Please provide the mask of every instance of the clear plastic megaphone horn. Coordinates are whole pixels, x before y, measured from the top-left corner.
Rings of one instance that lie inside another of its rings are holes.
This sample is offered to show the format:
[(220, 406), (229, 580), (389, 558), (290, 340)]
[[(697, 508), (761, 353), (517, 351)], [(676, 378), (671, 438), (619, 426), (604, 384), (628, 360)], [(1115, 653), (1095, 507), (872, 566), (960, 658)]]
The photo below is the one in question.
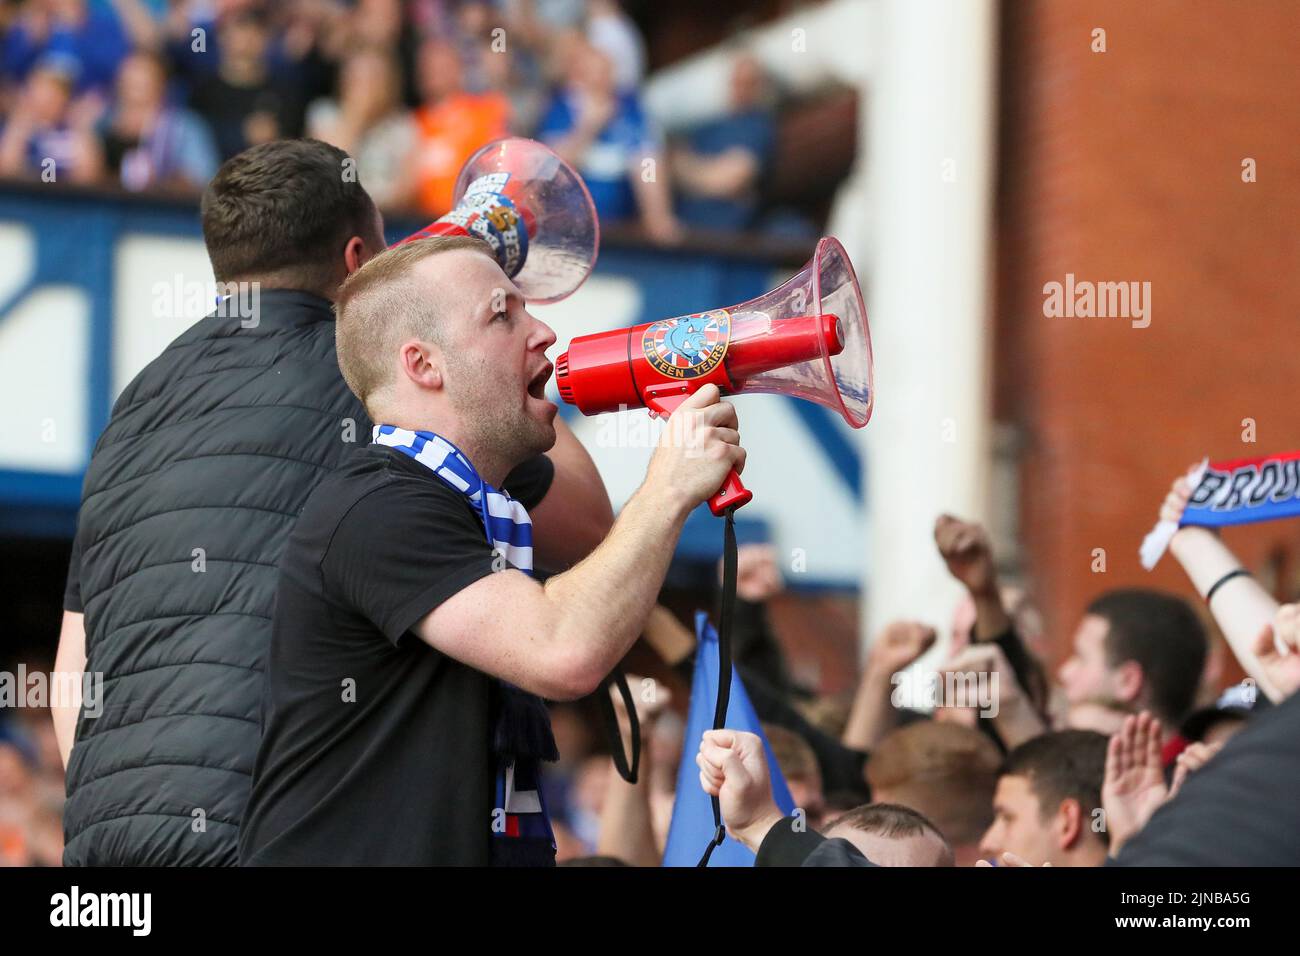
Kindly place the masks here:
[(591, 273), (599, 250), (599, 227), (594, 205), (583, 179), (562, 159), (542, 143), (523, 138), (510, 138), (491, 142), (474, 153), (461, 169), (454, 192), (455, 209), (405, 241), (439, 235), (472, 235), (490, 244), (499, 264), (531, 304), (544, 304), (561, 300), (576, 291)]

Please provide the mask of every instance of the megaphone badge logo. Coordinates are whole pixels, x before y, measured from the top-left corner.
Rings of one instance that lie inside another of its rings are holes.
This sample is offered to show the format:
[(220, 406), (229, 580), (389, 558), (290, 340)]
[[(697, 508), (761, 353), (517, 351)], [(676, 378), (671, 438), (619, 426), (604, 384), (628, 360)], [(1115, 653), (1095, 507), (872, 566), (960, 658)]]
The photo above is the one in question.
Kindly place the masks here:
[(441, 218), (439, 223), (450, 223), (487, 242), (507, 276), (514, 277), (522, 267), (526, 258), (529, 236), (526, 228), (521, 228), (521, 215), (514, 202), (505, 192), (511, 174), (502, 172), (482, 176), (471, 183), (455, 209)]
[(642, 342), (643, 353), (648, 363), (661, 374), (669, 378), (689, 379), (707, 375), (721, 363), (727, 351), (731, 329), (731, 315), (725, 310), (720, 309), (708, 312), (678, 317), (653, 323), (644, 332)]

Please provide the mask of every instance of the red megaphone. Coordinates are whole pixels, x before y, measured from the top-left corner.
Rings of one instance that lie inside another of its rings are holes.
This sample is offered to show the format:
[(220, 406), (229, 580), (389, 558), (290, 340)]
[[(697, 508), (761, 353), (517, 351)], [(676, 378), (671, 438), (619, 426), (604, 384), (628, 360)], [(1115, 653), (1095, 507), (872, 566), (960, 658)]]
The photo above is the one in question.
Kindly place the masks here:
[[(562, 399), (590, 415), (641, 405), (666, 418), (691, 392), (711, 382), (725, 394), (771, 392), (816, 402), (837, 411), (854, 429), (864, 427), (871, 416), (874, 398), (870, 336), (864, 305), (852, 265), (838, 240), (823, 237), (806, 267), (777, 289), (739, 305), (576, 338), (556, 362), (556, 382)], [(745, 504), (753, 497), (733, 470), (709, 504), (714, 516)]]
[(510, 138), (492, 142), (478, 150), (463, 166), (454, 191), (455, 209), (404, 241), (440, 235), (472, 235), (489, 243), (500, 266), (530, 303), (543, 304), (561, 300), (581, 286), (593, 268), (599, 248), (599, 226), (593, 202), (582, 178), (550, 148), (530, 139)]

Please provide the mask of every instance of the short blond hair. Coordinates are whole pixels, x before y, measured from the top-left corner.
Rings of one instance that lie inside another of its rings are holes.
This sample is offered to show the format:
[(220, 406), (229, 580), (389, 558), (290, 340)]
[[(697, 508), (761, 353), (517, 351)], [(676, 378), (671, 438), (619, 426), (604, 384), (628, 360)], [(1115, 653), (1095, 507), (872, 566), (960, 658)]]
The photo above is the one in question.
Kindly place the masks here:
[(491, 248), (480, 239), (469, 236), (434, 236), (406, 242), (389, 248), (367, 261), (342, 284), (335, 299), (337, 360), (347, 385), (369, 411), (372, 396), (391, 381), (393, 355), (401, 341), (412, 336), (435, 342), (440, 341), (438, 304), (417, 288), (410, 274), (414, 266), (432, 255), (461, 250), (470, 250), (492, 256)]
[(872, 792), (888, 791), (890, 801), (910, 807), (931, 820), (951, 845), (963, 846), (976, 842), (992, 822), (992, 804), (1003, 757), (990, 738), (978, 730), (953, 723), (926, 719), (891, 731), (877, 745), (866, 764), (865, 775)]
[(762, 728), (777, 764), (786, 780), (810, 783), (814, 782), (821, 783), (820, 767), (813, 749), (799, 734), (784, 727), (769, 723), (763, 723)]

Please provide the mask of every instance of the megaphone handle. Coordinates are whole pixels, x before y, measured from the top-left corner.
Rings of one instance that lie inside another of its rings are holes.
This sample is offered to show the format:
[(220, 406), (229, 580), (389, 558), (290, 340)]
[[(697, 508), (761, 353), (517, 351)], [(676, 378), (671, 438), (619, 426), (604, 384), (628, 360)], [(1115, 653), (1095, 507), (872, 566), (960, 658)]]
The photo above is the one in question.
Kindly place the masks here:
[(722, 518), (728, 509), (733, 509), (741, 507), (753, 499), (753, 493), (744, 486), (737, 472), (733, 469), (728, 474), (721, 489), (707, 501), (714, 516)]
[[(728, 509), (737, 509), (752, 500), (753, 494), (742, 483), (738, 473), (733, 468), (728, 474), (720, 490), (707, 501), (711, 511), (716, 517), (722, 517)], [(668, 386), (652, 386), (646, 390), (645, 402), (652, 415), (667, 419), (686, 398), (688, 393), (687, 387), (678, 383)]]

